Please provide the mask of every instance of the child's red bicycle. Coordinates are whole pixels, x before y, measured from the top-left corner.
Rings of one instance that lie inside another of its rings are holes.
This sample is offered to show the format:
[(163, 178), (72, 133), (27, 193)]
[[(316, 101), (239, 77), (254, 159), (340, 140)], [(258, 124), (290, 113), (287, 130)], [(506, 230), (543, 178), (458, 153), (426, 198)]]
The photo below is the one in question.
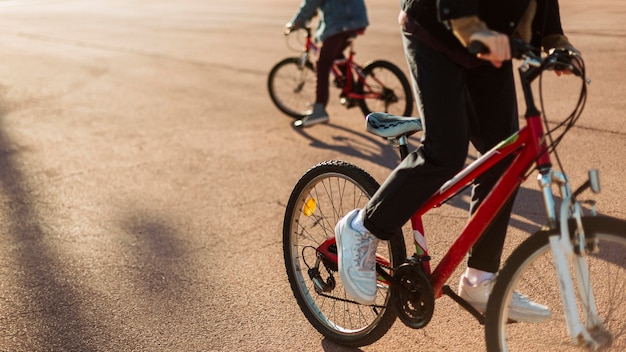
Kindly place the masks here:
[[(349, 46), (347, 58), (336, 60), (331, 69), (331, 80), (340, 91), (340, 103), (348, 108), (358, 105), (362, 111), (366, 115), (374, 111), (380, 111), (400, 115), (412, 115), (413, 103), (410, 85), (402, 70), (392, 63), (384, 60), (376, 60), (367, 64), (363, 67), (354, 61), (353, 42)], [(288, 116), (299, 119), (305, 116), (315, 101), (316, 77), (314, 66), (311, 60), (311, 55), (317, 55), (318, 48), (312, 38), (312, 32), (309, 27), (300, 28), (306, 32), (305, 43), (300, 56), (286, 58), (277, 63), (270, 71), (267, 84), (270, 97), (278, 109)]]
[[(524, 59), (519, 74), (526, 102), (526, 126), (469, 165), (444, 185), (411, 219), (416, 253), (408, 258), (403, 238), (380, 242), (377, 251), (378, 290), (376, 303), (370, 306), (358, 304), (349, 298), (337, 273), (337, 251), (334, 235), (335, 224), (350, 210), (363, 207), (380, 185), (361, 168), (342, 161), (327, 161), (314, 166), (301, 177), (290, 196), (285, 213), (283, 233), (284, 257), (288, 278), (295, 297), (306, 318), (324, 336), (342, 345), (361, 346), (373, 343), (386, 333), (397, 317), (410, 328), (423, 328), (431, 320), (436, 299), (444, 295), (450, 296), (485, 325), (487, 347), (489, 351), (512, 350), (527, 351), (570, 350), (574, 347), (625, 351), (626, 345), (626, 221), (596, 214), (593, 201), (580, 202), (576, 199), (588, 188), (599, 193), (598, 173), (592, 170), (586, 183), (572, 192), (566, 174), (551, 167), (554, 159), (562, 170), (555, 148), (581, 114), (586, 95), (584, 64), (578, 56), (583, 82), (577, 108), (563, 122), (551, 129), (535, 105), (531, 83), (546, 70), (576, 69), (570, 63), (571, 55), (559, 51), (544, 57), (538, 56), (527, 45), (517, 57)], [(535, 168), (538, 172), (538, 179), (543, 198), (542, 208), (547, 214), (547, 225), (521, 243), (508, 258), (498, 276), (484, 316), (452, 291), (446, 283), (471, 248), (489, 225), (500, 208)], [(421, 216), (462, 192), (476, 177), (507, 157), (514, 159), (492, 191), (477, 210), (436, 267), (432, 271)], [(421, 130), (420, 119), (373, 112), (367, 118), (367, 131), (398, 144), (402, 159), (408, 154), (407, 136)], [(534, 300), (551, 308), (552, 318), (546, 322), (536, 324), (508, 321), (508, 308), (515, 291), (531, 294)], [(553, 194), (553, 187), (560, 191), (561, 200)]]

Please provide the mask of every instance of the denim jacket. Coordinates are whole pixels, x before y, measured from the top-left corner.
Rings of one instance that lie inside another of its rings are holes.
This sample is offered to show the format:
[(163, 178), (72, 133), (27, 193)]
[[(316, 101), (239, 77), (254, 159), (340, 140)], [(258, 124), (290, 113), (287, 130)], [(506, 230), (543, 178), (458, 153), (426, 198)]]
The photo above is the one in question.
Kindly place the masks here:
[(364, 29), (369, 24), (364, 0), (303, 0), (298, 11), (290, 21), (295, 27), (303, 27), (308, 21), (312, 19), (319, 9), (320, 20), (316, 33), (316, 39), (322, 41), (331, 36), (343, 32), (353, 30)]

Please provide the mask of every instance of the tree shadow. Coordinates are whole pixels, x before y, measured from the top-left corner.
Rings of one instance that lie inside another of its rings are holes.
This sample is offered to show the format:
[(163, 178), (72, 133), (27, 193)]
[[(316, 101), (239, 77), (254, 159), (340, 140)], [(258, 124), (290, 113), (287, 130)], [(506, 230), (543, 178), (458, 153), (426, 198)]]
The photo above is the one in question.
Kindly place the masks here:
[(15, 335), (27, 349), (42, 350), (66, 350), (87, 351), (95, 348), (91, 331), (103, 331), (94, 321), (87, 319), (81, 310), (81, 298), (84, 294), (75, 284), (67, 264), (61, 261), (57, 247), (59, 243), (58, 238), (64, 236), (45, 224), (40, 209), (35, 205), (44, 203), (38, 196), (39, 191), (29, 182), (28, 170), (23, 169), (21, 160), (29, 152), (28, 148), (22, 147), (12, 139), (5, 125), (7, 114), (16, 106), (0, 98), (0, 194), (4, 201), (0, 208), (6, 220), (5, 224), (8, 234), (2, 236), (10, 241), (4, 244), (4, 248), (11, 248), (2, 256), (9, 257), (14, 268), (11, 273), (20, 287), (11, 291), (18, 293), (7, 297), (12, 307), (22, 317), (11, 322), (14, 326), (3, 326), (3, 330)]
[[(0, 338), (13, 338), (12, 346), (19, 346), (19, 350), (52, 351), (92, 351), (108, 349), (105, 340), (115, 345), (124, 336), (114, 336), (108, 320), (98, 321), (101, 315), (110, 312), (106, 302), (98, 302), (98, 297), (88, 297), (92, 290), (82, 284), (80, 267), (67, 260), (65, 244), (72, 236), (62, 233), (45, 221), (51, 214), (50, 209), (39, 205), (51, 202), (42, 195), (41, 186), (31, 181), (33, 175), (23, 165), (30, 151), (10, 135), (6, 122), (8, 114), (24, 106), (28, 106), (28, 102), (15, 103), (3, 100), (0, 85), (0, 200), (0, 212), (4, 221), (1, 225), (4, 251), (3, 262), (10, 265), (4, 272), (9, 273), (12, 286), (0, 294), (0, 307), (6, 305), (9, 309), (5, 310), (0, 318), (3, 332)], [(191, 293), (190, 279), (197, 275), (183, 259), (188, 253), (185, 244), (179, 240), (175, 228), (162, 213), (125, 208), (125, 218), (120, 221), (122, 229), (133, 241), (135, 245), (130, 255), (131, 267), (124, 267), (123, 274), (129, 274), (134, 288), (139, 288), (141, 309), (158, 312), (157, 316), (177, 309), (185, 302)], [(105, 290), (115, 290), (115, 283), (105, 284)]]
[[(154, 299), (161, 303), (157, 309), (164, 309), (163, 303), (170, 308), (185, 300), (184, 298), (190, 295), (190, 288), (189, 281), (198, 276), (188, 270), (192, 267), (185, 262), (188, 251), (180, 236), (175, 229), (166, 219), (166, 215), (147, 210), (126, 210), (127, 217), (120, 220), (121, 229), (133, 244), (130, 258), (134, 269), (127, 272), (132, 282), (141, 284), (141, 294)], [(189, 275), (188, 279), (185, 275)]]
[(321, 345), (323, 351), (328, 352), (355, 352), (364, 351), (360, 348), (354, 347), (347, 347), (336, 344), (327, 338), (324, 338), (321, 342), (322, 347)]

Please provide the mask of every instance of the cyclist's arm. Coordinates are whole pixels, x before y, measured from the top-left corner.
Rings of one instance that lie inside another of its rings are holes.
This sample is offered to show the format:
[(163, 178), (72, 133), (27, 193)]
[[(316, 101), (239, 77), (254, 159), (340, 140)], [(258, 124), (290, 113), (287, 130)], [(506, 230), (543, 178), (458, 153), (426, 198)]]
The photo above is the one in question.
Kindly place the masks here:
[(303, 0), (300, 5), (299, 9), (289, 22), (286, 25), (286, 29), (293, 30), (300, 28), (306, 25), (307, 22), (317, 15), (318, 8), (321, 6), (323, 0)]
[(532, 26), (533, 33), (540, 34), (533, 37), (531, 43), (532, 45), (537, 47), (541, 46), (546, 53), (553, 48), (567, 48), (567, 46), (572, 47), (564, 33), (561, 23), (559, 5), (557, 0), (537, 0), (536, 12)]
[[(454, 34), (465, 47), (473, 40), (479, 41), (486, 45), (490, 53), (479, 55), (480, 58), (490, 61), (495, 67), (500, 67), (502, 62), (511, 58), (509, 39), (505, 34), (490, 30), (484, 22), (477, 16), (479, 0), (438, 0), (438, 13), (440, 21), (448, 22)], [(559, 6), (557, 0), (537, 0), (530, 4), (519, 24), (516, 35), (526, 42), (532, 42), (536, 47), (540, 45), (547, 52), (556, 49), (565, 49), (576, 54), (580, 54), (568, 40), (564, 34), (561, 26)], [(532, 37), (532, 33), (542, 33), (541, 37)], [(561, 71), (554, 71), (559, 75), (565, 72)]]
[[(536, 46), (541, 46), (544, 52), (549, 53), (556, 49), (564, 49), (577, 55), (581, 53), (570, 43), (568, 38), (564, 34), (561, 23), (559, 6), (558, 1), (537, 0), (537, 11), (533, 25), (533, 33), (543, 33), (542, 37), (532, 39), (532, 43)], [(568, 70), (564, 71), (556, 70), (554, 71), (559, 76), (564, 73), (568, 74), (572, 72)], [(577, 60), (570, 61), (578, 69), (579, 69)]]

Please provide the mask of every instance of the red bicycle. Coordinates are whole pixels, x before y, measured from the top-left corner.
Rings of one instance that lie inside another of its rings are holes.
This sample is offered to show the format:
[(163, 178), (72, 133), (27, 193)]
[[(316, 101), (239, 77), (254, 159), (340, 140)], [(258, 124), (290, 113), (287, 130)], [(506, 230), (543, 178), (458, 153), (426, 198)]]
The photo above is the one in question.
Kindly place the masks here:
[[(413, 102), (410, 85), (402, 70), (392, 63), (384, 60), (376, 60), (367, 64), (363, 67), (354, 61), (355, 52), (353, 48), (353, 42), (349, 43), (348, 57), (335, 61), (331, 69), (331, 80), (340, 91), (340, 103), (348, 108), (358, 105), (362, 111), (366, 115), (374, 111), (381, 111), (401, 115), (411, 115), (413, 108)], [(318, 49), (312, 38), (312, 32), (309, 27), (301, 28), (306, 34), (304, 48), (299, 56), (286, 58), (277, 63), (271, 70), (268, 77), (267, 86), (271, 99), (278, 109), (288, 116), (299, 119), (305, 116), (315, 100), (316, 80), (315, 68), (311, 60), (311, 55), (317, 55)]]
[[(546, 70), (576, 69), (570, 63), (571, 56), (560, 51), (544, 57), (535, 54), (526, 44), (517, 57), (524, 60), (518, 71), (527, 106), (525, 127), (473, 162), (442, 186), (411, 219), (415, 253), (408, 258), (403, 238), (380, 242), (377, 251), (377, 302), (369, 307), (349, 299), (337, 271), (337, 251), (334, 235), (335, 224), (350, 210), (363, 207), (379, 186), (376, 180), (357, 166), (337, 160), (323, 162), (309, 169), (298, 181), (287, 203), (283, 227), (283, 245), (286, 270), (293, 293), (306, 318), (324, 336), (342, 345), (361, 346), (373, 343), (386, 333), (397, 317), (410, 328), (423, 328), (431, 320), (436, 299), (444, 295), (451, 297), (485, 325), (486, 340), (488, 351), (513, 350), (569, 350), (574, 346), (591, 349), (626, 350), (626, 221), (596, 214), (594, 201), (579, 202), (577, 198), (587, 189), (599, 192), (598, 172), (592, 170), (586, 183), (572, 192), (565, 172), (553, 169), (553, 159), (563, 171), (555, 148), (581, 115), (586, 95), (584, 63), (577, 56), (581, 69), (578, 73), (583, 82), (577, 107), (563, 122), (551, 129), (535, 105), (531, 83)], [(473, 245), (477, 241), (512, 193), (534, 170), (538, 170), (538, 180), (547, 217), (547, 225), (521, 243), (508, 258), (499, 273), (484, 316), (456, 294), (446, 283)], [(461, 193), (478, 176), (508, 156), (514, 160), (437, 265), (432, 269), (421, 216)], [(367, 115), (367, 130), (398, 145), (402, 159), (408, 154), (407, 136), (422, 130), (420, 119), (380, 113)], [(535, 324), (509, 321), (508, 308), (515, 290), (532, 294), (532, 299), (551, 308), (552, 318), (545, 323)], [(561, 200), (553, 193), (553, 188), (560, 190)]]

